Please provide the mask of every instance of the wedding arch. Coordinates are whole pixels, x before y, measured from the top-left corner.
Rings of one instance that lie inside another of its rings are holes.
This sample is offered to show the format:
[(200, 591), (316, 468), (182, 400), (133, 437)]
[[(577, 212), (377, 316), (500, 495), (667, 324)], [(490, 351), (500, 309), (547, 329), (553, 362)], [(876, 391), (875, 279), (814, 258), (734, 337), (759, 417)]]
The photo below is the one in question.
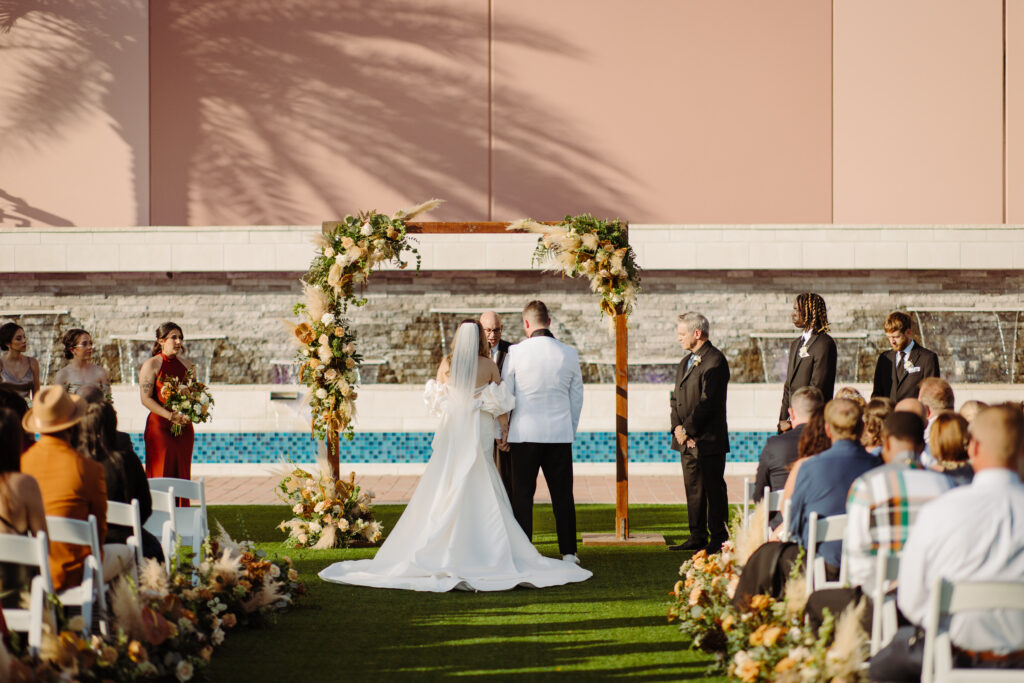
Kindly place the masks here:
[(339, 478), (340, 437), (353, 438), (358, 369), (363, 359), (357, 348), (357, 335), (346, 315), (350, 306), (361, 307), (368, 302), (362, 294), (375, 267), (388, 262), (404, 270), (414, 257), (419, 271), (420, 259), (410, 234), (479, 234), (514, 232), (539, 234), (533, 260), (545, 269), (571, 277), (586, 277), (600, 300), (601, 314), (610, 316), (614, 325), (616, 353), (616, 517), (614, 541), (641, 540), (630, 536), (628, 518), (628, 318), (640, 289), (640, 270), (628, 238), (628, 225), (620, 220), (606, 221), (589, 215), (567, 216), (559, 222), (540, 222), (528, 219), (511, 222), (413, 222), (414, 218), (437, 207), (442, 201), (435, 199), (389, 216), (371, 211), (323, 223), (321, 234), (316, 237), (317, 252), (303, 278), (303, 298), (292, 311), (301, 321), (290, 326), (298, 344), (299, 380), (309, 388), (313, 435), (325, 441), (332, 477)]

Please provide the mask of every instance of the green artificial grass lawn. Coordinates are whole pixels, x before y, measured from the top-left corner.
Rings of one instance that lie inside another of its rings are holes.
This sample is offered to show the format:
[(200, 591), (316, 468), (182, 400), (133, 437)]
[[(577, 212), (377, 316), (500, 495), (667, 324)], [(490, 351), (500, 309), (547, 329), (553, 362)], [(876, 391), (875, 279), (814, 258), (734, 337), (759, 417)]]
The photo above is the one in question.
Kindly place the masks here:
[[(705, 677), (710, 657), (690, 650), (686, 641), (666, 619), (670, 590), (677, 579), (678, 567), (690, 554), (670, 551), (663, 546), (609, 547), (580, 546), (581, 564), (595, 574), (589, 581), (561, 587), (486, 593), (426, 593), (347, 586), (323, 582), (315, 574), (334, 561), (372, 557), (376, 548), (320, 551), (286, 549), (276, 524), (290, 516), (286, 506), (213, 506), (210, 525), (221, 522), (234, 539), (251, 539), (272, 555), (289, 555), (309, 590), (295, 608), (279, 617), (276, 624), (262, 629), (241, 629), (229, 634), (224, 646), (216, 651), (209, 672), (210, 681), (364, 681), (461, 679), (540, 680), (569, 677), (578, 680), (725, 680)], [(630, 507), (630, 527), (635, 532), (660, 532), (671, 544), (682, 540), (678, 531), (685, 527), (685, 506), (639, 505)], [(578, 505), (577, 512), (579, 532), (607, 532), (613, 530), (614, 505)], [(543, 555), (558, 556), (551, 505), (536, 505), (534, 542)], [(401, 504), (376, 506), (377, 516), (389, 530), (404, 508)]]

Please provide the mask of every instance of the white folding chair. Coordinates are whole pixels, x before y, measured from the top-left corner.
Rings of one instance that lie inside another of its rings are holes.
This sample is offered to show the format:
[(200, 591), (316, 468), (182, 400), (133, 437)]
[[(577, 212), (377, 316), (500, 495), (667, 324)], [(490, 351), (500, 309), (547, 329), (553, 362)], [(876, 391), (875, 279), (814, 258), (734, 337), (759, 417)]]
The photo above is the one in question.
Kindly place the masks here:
[(50, 574), (48, 554), (48, 538), (46, 532), (41, 532), (34, 536), (23, 536), (11, 534), (0, 534), (0, 562), (23, 565), (34, 568), (40, 573), (32, 579), (30, 586), (30, 600), (28, 608), (3, 608), (3, 615), (9, 629), (13, 631), (26, 633), (30, 654), (37, 655), (41, 646), (44, 615), (49, 608), (45, 595), (54, 593)]
[(961, 681), (972, 683), (1016, 681), (1024, 680), (1024, 669), (1000, 669), (954, 668), (947, 616), (966, 611), (1003, 609), (1024, 610), (1024, 581), (949, 582), (938, 577), (933, 584), (925, 631), (925, 645), (922, 672), (922, 683)]
[(198, 482), (174, 478), (153, 478), (149, 480), (150, 491), (174, 491), (175, 496), (199, 501), (199, 507), (175, 507), (174, 512), (174, 526), (181, 544), (191, 546), (193, 550), (193, 560), (196, 567), (201, 561), (202, 545), (209, 533), (208, 520), (205, 496), (205, 481), (202, 477)]
[(762, 528), (764, 542), (768, 542), (771, 533), (770, 520), (772, 513), (781, 511), (781, 503), (783, 495), (783, 491), (778, 491), (772, 492), (769, 486), (765, 486), (762, 500), (767, 501), (765, 514), (763, 519)]
[(62, 605), (80, 606), (86, 635), (91, 632), (92, 620), (94, 609), (98, 612), (101, 632), (107, 634), (106, 600), (105, 595), (106, 589), (103, 577), (102, 558), (100, 551), (101, 543), (99, 538), (97, 520), (95, 515), (90, 514), (87, 521), (55, 516), (46, 515), (48, 534), (51, 542), (87, 546), (91, 553), (85, 557), (82, 580), (79, 585), (58, 591), (56, 594)]
[(755, 482), (751, 481), (749, 477), (745, 477), (743, 481), (742, 521), (744, 529), (749, 525), (750, 515), (750, 509), (752, 502), (755, 486)]
[(826, 571), (824, 559), (817, 554), (817, 550), (820, 543), (843, 540), (846, 524), (846, 514), (821, 517), (813, 511), (809, 517), (806, 575), (807, 593), (808, 597), (814, 590), (839, 587), (846, 583), (847, 562), (841, 560), (840, 576), (837, 582), (826, 582)]
[(142, 526), (140, 505), (138, 499), (132, 499), (131, 503), (123, 503), (115, 501), (108, 501), (106, 521), (108, 525), (116, 525), (130, 527), (133, 533), (126, 542), (133, 552), (135, 557), (135, 567), (133, 571), (133, 577), (138, 583), (138, 571), (143, 562), (142, 539)]
[(879, 550), (876, 560), (875, 576), (876, 580), (872, 593), (872, 624), (870, 646), (870, 655), (874, 656), (891, 641), (898, 628), (898, 621), (896, 599), (895, 593), (890, 596), (887, 592), (898, 576), (900, 556), (896, 554), (890, 554), (886, 551)]
[(165, 558), (165, 566), (170, 573), (173, 565), (173, 559), (177, 537), (175, 522), (175, 490), (173, 486), (166, 491), (151, 490), (152, 504), (152, 513), (144, 525), (145, 529), (161, 540), (161, 545)]

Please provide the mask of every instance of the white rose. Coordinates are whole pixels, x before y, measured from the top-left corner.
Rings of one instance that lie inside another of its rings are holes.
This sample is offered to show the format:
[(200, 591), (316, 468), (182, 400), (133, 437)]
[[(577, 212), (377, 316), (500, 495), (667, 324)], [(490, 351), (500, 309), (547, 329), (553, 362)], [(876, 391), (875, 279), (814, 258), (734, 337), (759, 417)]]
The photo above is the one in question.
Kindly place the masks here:
[(339, 519), (337, 524), (338, 528), (341, 532), (346, 532), (349, 528), (349, 524), (346, 518)]
[(297, 514), (301, 514), (303, 512), (303, 508), (302, 504), (296, 504), (293, 508), (293, 513)]
[(308, 537), (307, 534), (303, 533), (298, 535), (296, 539), (300, 545), (306, 545), (308, 541)]
[[(191, 680), (194, 674), (193, 666), (187, 659), (182, 659), (178, 664), (175, 670), (175, 675), (178, 681), (184, 682)], [(223, 631), (222, 634), (221, 640), (223, 640)]]
[(214, 630), (211, 636), (211, 641), (216, 647), (223, 643), (225, 636), (223, 629), (218, 628)]
[(328, 257), (333, 257), (335, 254), (335, 250), (331, 247), (329, 246), (324, 249), (324, 255)]
[(310, 532), (316, 534), (322, 532), (323, 529), (320, 523), (316, 521), (310, 522), (309, 528)]
[(322, 316), (321, 321), (324, 325), (331, 325), (335, 321), (335, 317), (333, 313), (327, 312)]
[(372, 235), (373, 231), (373, 226), (368, 222), (366, 222), (361, 226), (360, 233), (363, 236), (368, 236)]
[(203, 405), (208, 405), (210, 401), (210, 396), (206, 394), (202, 394), (200, 398), (200, 403)]
[(320, 388), (315, 392), (317, 397), (318, 398), (322, 400), (326, 399), (328, 395), (328, 393), (325, 388)]

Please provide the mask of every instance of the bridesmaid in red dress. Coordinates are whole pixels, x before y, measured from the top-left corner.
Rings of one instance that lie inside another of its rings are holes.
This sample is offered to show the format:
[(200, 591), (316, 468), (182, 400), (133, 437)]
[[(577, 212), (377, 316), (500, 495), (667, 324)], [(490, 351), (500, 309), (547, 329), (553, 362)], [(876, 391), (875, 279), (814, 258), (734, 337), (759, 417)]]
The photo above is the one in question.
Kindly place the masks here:
[[(165, 477), (189, 479), (194, 441), (194, 430), (191, 421), (180, 413), (173, 413), (163, 405), (160, 396), (164, 378), (169, 376), (183, 379), (193, 364), (180, 356), (184, 339), (182, 329), (175, 322), (165, 322), (156, 331), (157, 339), (153, 349), (153, 356), (141, 366), (139, 381), (142, 404), (150, 411), (144, 432), (146, 473), (148, 478)], [(170, 429), (172, 424), (180, 424), (183, 428), (180, 436), (174, 436)]]

